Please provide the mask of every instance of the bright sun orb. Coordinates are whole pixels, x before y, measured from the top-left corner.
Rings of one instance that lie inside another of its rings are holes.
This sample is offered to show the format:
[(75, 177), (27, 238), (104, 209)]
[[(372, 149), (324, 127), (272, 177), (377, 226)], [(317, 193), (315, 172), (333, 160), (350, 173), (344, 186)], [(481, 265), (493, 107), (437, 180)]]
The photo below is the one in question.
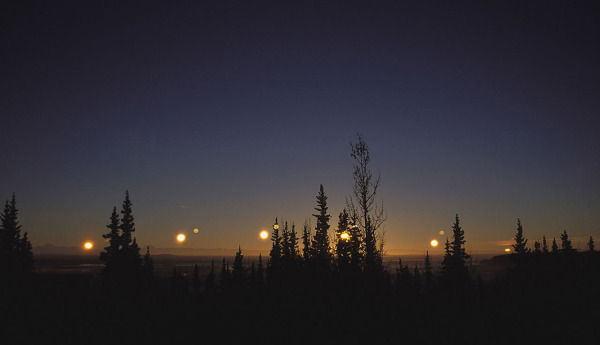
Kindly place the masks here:
[(267, 239), (269, 234), (268, 233), (267, 231), (261, 231), (260, 234), (260, 238), (263, 239)]
[(432, 247), (437, 247), (438, 245), (438, 241), (434, 239), (430, 242), (430, 243)]
[(512, 250), (509, 248), (505, 248), (504, 251), (508, 253), (509, 252)]
[(341, 239), (346, 240), (349, 238), (349, 234), (345, 232), (341, 234), (340, 237)]
[(85, 250), (89, 250), (93, 248), (93, 243), (88, 241), (89, 242), (85, 242), (83, 246)]
[(180, 241), (180, 243), (185, 241), (186, 237), (184, 234), (178, 234), (176, 238), (179, 243)]

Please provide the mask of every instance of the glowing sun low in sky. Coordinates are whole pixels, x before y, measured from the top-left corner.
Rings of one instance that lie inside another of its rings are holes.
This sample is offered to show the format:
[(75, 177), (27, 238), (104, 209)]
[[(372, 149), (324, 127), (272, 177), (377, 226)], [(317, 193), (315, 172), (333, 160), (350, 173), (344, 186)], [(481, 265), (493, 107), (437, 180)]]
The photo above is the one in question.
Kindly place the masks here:
[(177, 241), (180, 242), (180, 243), (185, 241), (186, 237), (184, 234), (178, 234), (176, 238)]
[(341, 234), (340, 237), (341, 239), (345, 240), (349, 239), (349, 234), (345, 232)]
[(432, 247), (437, 247), (438, 245), (438, 241), (434, 239), (430, 241), (430, 243)]
[(85, 242), (83, 245), (83, 247), (85, 250), (89, 250), (93, 248), (93, 243), (88, 241), (89, 242)]
[(261, 231), (260, 234), (260, 238), (263, 239), (267, 239), (268, 237), (268, 232), (266, 231)]

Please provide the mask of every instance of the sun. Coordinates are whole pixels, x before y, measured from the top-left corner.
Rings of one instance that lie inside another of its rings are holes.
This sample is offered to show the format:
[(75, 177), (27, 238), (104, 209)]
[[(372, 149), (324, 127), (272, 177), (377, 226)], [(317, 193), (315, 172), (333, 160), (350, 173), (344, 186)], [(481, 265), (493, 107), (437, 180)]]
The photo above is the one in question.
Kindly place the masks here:
[(93, 248), (93, 243), (89, 241), (88, 241), (83, 244), (84, 251), (85, 250), (89, 250)]
[(433, 239), (430, 243), (432, 247), (437, 247), (439, 243), (438, 242), (437, 240)]
[(184, 234), (178, 234), (176, 238), (177, 241), (181, 243), (185, 241), (186, 237)]
[(349, 239), (349, 234), (347, 232), (343, 232), (340, 236), (340, 237), (342, 240), (346, 240)]
[(509, 248), (505, 248), (504, 251), (508, 253), (509, 252), (511, 252), (511, 249)]
[(269, 234), (268, 233), (267, 231), (261, 231), (260, 234), (260, 238), (263, 239), (267, 239)]

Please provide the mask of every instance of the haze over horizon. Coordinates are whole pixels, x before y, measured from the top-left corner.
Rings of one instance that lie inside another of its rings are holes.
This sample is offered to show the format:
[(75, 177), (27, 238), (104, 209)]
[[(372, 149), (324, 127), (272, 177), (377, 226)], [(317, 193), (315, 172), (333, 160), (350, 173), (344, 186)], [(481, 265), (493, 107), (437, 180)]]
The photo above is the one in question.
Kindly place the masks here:
[[(587, 2), (505, 2), (494, 4), (363, 2), (183, 2), (174, 3), (62, 1), (57, 3), (13, 4), (0, 14), (4, 52), (0, 57), (3, 121), (0, 149), (2, 160), (0, 196), (7, 200), (15, 192), (20, 222), (35, 248), (47, 245), (78, 248), (89, 239), (99, 252), (113, 206), (120, 208), (127, 188), (131, 194), (138, 244), (155, 248), (228, 248), (268, 253), (271, 241), (259, 239), (258, 232), (271, 229), (274, 219), (296, 223), (298, 231), (313, 212), (320, 183), (325, 187), (333, 230), (352, 188), (352, 165), (349, 143), (361, 132), (372, 154), (371, 171), (382, 174), (378, 200), (382, 201), (389, 220), (384, 224), (387, 253), (442, 253), (443, 245), (431, 249), (430, 240), (444, 242), (458, 213), (469, 253), (500, 253), (512, 243), (519, 217), (530, 246), (544, 235), (551, 241), (565, 230), (582, 251), (589, 236), (600, 237), (600, 80), (597, 12)], [(174, 238), (179, 233), (187, 233), (187, 240), (179, 245)]]

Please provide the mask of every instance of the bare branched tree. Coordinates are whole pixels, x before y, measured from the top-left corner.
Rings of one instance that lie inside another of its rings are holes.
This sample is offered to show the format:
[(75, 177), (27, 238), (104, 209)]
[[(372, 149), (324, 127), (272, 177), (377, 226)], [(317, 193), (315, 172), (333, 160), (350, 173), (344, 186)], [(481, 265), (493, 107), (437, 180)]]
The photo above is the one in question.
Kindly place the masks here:
[(357, 134), (359, 142), (355, 143), (350, 142), (351, 150), (351, 156), (355, 161), (353, 174), (354, 180), (353, 191), (353, 195), (346, 199), (347, 206), (351, 213), (356, 215), (357, 224), (363, 233), (364, 245), (365, 270), (380, 270), (382, 263), (382, 256), (383, 246), (377, 247), (378, 236), (381, 243), (383, 243), (383, 237), (376, 232), (381, 228), (387, 217), (384, 211), (383, 203), (377, 203), (375, 199), (380, 182), (380, 173), (375, 179), (369, 168), (370, 156), (368, 148), (361, 135)]

